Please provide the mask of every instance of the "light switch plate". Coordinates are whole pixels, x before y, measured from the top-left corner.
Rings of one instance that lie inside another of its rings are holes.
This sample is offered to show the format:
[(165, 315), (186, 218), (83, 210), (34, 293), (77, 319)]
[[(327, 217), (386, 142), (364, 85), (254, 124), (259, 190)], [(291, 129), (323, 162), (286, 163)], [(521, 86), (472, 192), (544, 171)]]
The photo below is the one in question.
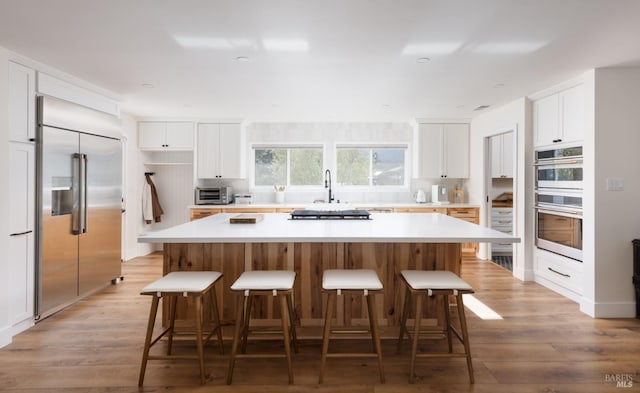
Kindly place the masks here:
[(607, 191), (623, 191), (624, 189), (624, 179), (620, 178), (607, 178)]

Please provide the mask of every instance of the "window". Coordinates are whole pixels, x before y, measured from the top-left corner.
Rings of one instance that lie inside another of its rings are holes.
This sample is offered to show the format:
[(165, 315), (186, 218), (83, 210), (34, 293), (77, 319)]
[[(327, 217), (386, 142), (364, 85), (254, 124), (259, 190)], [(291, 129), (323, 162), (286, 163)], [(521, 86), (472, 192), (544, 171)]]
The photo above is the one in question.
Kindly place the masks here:
[(344, 186), (404, 186), (406, 177), (405, 172), (406, 146), (398, 147), (373, 147), (351, 146), (337, 146), (337, 184)]
[(282, 147), (274, 146), (272, 147), (254, 147), (254, 154), (255, 158), (254, 162), (255, 176), (254, 182), (255, 186), (271, 186), (275, 185), (298, 186), (321, 186), (323, 182), (323, 148), (314, 146), (306, 147)]

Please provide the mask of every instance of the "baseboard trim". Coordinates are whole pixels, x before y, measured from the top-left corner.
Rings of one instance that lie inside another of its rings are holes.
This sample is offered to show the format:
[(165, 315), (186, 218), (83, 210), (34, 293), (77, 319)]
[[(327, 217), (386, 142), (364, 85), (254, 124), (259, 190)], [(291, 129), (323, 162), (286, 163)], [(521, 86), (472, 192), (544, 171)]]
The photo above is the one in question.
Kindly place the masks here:
[(593, 302), (591, 299), (583, 298), (580, 301), (580, 310), (585, 313), (595, 318), (636, 318), (636, 306), (635, 302)]
[(0, 348), (4, 347), (12, 343), (12, 336), (13, 338), (12, 331), (12, 327), (10, 326), (6, 326), (1, 329), (0, 330)]
[(12, 328), (12, 335), (14, 336), (34, 326), (35, 324), (34, 317), (27, 319), (18, 323), (14, 324)]

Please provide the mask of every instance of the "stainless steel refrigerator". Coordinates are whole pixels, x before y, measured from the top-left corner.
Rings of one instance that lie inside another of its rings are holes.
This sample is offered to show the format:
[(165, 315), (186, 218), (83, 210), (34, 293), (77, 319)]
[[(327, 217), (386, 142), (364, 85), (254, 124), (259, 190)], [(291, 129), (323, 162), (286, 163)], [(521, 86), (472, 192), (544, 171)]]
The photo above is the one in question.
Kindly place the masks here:
[(120, 140), (109, 136), (120, 134), (120, 120), (113, 116), (46, 96), (38, 96), (37, 101), (37, 128), (36, 147), (37, 151), (36, 180), (37, 219), (36, 250), (36, 319), (44, 318), (121, 278), (122, 165), (122, 145)]

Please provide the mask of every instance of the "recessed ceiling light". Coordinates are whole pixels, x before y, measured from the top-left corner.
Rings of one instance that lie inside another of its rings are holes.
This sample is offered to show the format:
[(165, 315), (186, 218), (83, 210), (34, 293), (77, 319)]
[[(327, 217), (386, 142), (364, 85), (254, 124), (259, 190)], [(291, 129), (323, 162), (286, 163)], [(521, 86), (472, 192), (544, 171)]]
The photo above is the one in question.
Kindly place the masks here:
[(505, 84), (503, 83), (498, 83), (493, 86), (495, 88), (501, 88), (505, 86)]
[(238, 56), (240, 57), (236, 57), (236, 61), (243, 62), (248, 62), (249, 60), (249, 58), (245, 56)]
[(391, 105), (389, 104), (384, 104), (381, 106), (385, 109), (391, 109)]
[(426, 63), (430, 62), (431, 59), (427, 57), (419, 57), (421, 58), (417, 58), (416, 62), (419, 63)]
[(465, 105), (457, 105), (456, 107), (457, 109), (461, 109), (465, 107)]
[(142, 87), (147, 88), (154, 88), (155, 86), (153, 84), (149, 83), (145, 83), (141, 84)]

